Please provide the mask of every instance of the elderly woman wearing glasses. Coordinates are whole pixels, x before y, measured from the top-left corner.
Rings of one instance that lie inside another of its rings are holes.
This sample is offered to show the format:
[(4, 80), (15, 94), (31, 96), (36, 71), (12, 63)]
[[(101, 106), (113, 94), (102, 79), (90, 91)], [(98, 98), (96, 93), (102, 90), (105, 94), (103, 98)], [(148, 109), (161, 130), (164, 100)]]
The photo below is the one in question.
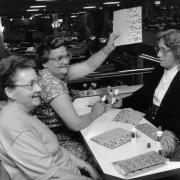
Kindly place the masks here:
[[(12, 180), (28, 180), (32, 179), (45, 180), (49, 179), (68, 180), (86, 180), (99, 179), (99, 176), (95, 169), (88, 163), (76, 157), (59, 145), (57, 138), (48, 127), (34, 116), (31, 112), (34, 108), (40, 104), (40, 95), (41, 87), (39, 86), (38, 77), (34, 69), (34, 62), (32, 59), (28, 59), (24, 57), (11, 56), (0, 61), (0, 88), (7, 98), (8, 102), (6, 106), (4, 106), (0, 113), (0, 158), (4, 166)], [(88, 177), (81, 175), (81, 169), (85, 170), (89, 173), (90, 177)]]
[(106, 46), (101, 50), (92, 56), (87, 60), (81, 63), (77, 63), (69, 66), (69, 62), (71, 58), (64, 43), (64, 39), (60, 37), (52, 36), (48, 36), (42, 43), (37, 51), (37, 61), (40, 68), (39, 73), (39, 81), (42, 87), (41, 96), (42, 100), (41, 104), (34, 112), (38, 117), (42, 121), (49, 126), (49, 127), (57, 136), (59, 140), (60, 144), (81, 158), (86, 160), (90, 157), (88, 151), (82, 141), (78, 131), (86, 127), (90, 124), (105, 111), (105, 107), (103, 103), (97, 102), (92, 109), (91, 113), (81, 116), (79, 116), (76, 112), (71, 101), (71, 99), (68, 92), (67, 83), (68, 80), (73, 80), (84, 76), (94, 71), (97, 67), (101, 65), (111, 52), (115, 49), (114, 42), (115, 38), (119, 35), (115, 34), (111, 34)]
[[(163, 129), (167, 129), (175, 133), (180, 138), (180, 133), (179, 129), (180, 125), (180, 108), (179, 110), (180, 102), (180, 65), (179, 67), (180, 59), (180, 30), (171, 29), (157, 33), (157, 48), (156, 48), (160, 66), (156, 67), (150, 79), (144, 83), (144, 86), (129, 97), (120, 100), (115, 106), (118, 107), (131, 107), (136, 110), (146, 113), (146, 118), (157, 126), (162, 126)], [(172, 141), (163, 141), (164, 144), (170, 142), (175, 145), (175, 136), (171, 133), (165, 132), (164, 140), (168, 138), (172, 140)], [(165, 148), (170, 155), (173, 148), (169, 151), (164, 145), (164, 150)]]

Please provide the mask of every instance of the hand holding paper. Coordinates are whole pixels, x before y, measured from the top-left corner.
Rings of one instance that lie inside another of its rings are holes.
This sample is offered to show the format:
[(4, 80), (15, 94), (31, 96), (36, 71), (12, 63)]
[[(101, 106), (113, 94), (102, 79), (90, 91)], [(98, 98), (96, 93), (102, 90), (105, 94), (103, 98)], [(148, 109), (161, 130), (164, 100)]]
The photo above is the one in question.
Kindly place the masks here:
[(115, 43), (114, 43), (117, 38), (118, 36), (119, 38), (120, 33), (111, 33), (109, 37), (108, 41), (106, 45), (103, 49), (103, 52), (107, 55), (108, 55), (116, 48)]

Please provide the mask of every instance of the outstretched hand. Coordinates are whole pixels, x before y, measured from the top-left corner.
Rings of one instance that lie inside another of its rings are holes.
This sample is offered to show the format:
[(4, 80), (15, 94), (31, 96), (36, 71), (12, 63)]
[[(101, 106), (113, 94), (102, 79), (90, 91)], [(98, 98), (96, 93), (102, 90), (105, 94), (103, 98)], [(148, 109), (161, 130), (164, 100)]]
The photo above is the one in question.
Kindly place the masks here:
[(103, 52), (108, 55), (117, 47), (114, 45), (115, 39), (119, 36), (121, 35), (118, 33), (111, 33), (108, 40), (106, 45), (103, 49)]
[(106, 105), (106, 110), (113, 108), (121, 108), (122, 106), (122, 99), (121, 95), (116, 93), (117, 92), (115, 91), (119, 89), (112, 89), (111, 87), (108, 87), (104, 89), (101, 92), (100, 97), (101, 101), (103, 101)]

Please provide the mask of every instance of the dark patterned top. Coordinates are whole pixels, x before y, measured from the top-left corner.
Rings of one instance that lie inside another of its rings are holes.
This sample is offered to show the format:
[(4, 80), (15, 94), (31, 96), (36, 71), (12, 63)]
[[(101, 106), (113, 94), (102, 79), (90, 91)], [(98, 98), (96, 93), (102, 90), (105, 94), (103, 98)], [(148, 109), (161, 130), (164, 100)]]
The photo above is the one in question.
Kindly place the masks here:
[(84, 144), (79, 132), (75, 132), (69, 129), (64, 125), (62, 120), (56, 113), (51, 106), (50, 103), (52, 100), (62, 94), (69, 94), (69, 92), (67, 86), (67, 81), (63, 81), (57, 78), (50, 73), (48, 69), (44, 69), (39, 72), (39, 82), (42, 88), (41, 97), (41, 105), (34, 109), (33, 113), (53, 131), (57, 136), (60, 145), (72, 152), (73, 154), (82, 159), (90, 162), (91, 160), (91, 156), (89, 152)]
[(44, 69), (40, 71), (39, 72), (39, 82), (42, 88), (41, 95), (41, 105), (36, 108), (34, 112), (37, 115), (39, 119), (49, 126), (50, 129), (56, 128), (62, 126), (63, 124), (62, 120), (59, 117), (52, 108), (49, 103), (55, 98), (60, 95), (63, 94), (68, 94), (69, 92), (68, 93), (67, 83), (57, 78), (50, 73), (48, 69)]

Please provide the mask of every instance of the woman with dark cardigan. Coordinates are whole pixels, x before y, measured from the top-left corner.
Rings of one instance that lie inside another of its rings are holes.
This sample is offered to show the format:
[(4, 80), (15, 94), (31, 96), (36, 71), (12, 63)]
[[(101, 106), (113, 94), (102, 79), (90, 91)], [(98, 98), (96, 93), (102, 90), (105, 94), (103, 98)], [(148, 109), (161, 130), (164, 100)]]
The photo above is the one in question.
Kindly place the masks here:
[[(152, 73), (149, 79), (144, 84), (142, 88), (135, 92), (130, 96), (119, 100), (114, 106), (116, 107), (125, 108), (130, 107), (141, 112), (145, 112), (145, 118), (156, 126), (161, 126), (165, 130), (167, 129), (168, 131), (164, 131), (163, 141), (165, 154), (168, 155), (172, 154), (168, 147), (171, 146), (176, 146), (178, 143), (178, 139), (180, 136), (180, 130), (179, 132), (180, 124), (180, 71), (180, 65), (179, 67), (180, 59), (180, 30), (171, 29), (157, 33), (157, 46), (156, 48), (160, 66), (156, 67)], [(180, 158), (176, 150), (174, 159), (180, 159)], [(175, 134), (177, 137), (176, 139)]]

